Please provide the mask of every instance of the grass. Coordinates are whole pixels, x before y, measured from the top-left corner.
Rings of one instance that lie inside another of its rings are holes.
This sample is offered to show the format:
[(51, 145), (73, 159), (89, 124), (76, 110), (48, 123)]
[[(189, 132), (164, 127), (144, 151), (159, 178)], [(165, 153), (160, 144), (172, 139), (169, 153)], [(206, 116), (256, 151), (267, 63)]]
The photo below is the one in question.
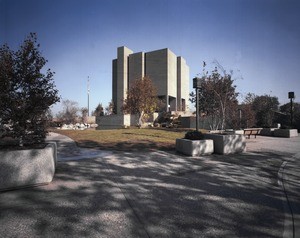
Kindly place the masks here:
[(175, 142), (176, 138), (183, 138), (187, 130), (175, 130), (150, 128), (144, 129), (126, 129), (104, 130), (86, 130), (82, 131), (68, 130), (54, 130), (54, 132), (62, 134), (67, 136), (73, 139), (79, 147), (96, 148), (110, 150), (120, 150), (124, 151), (137, 150), (151, 150), (155, 149), (166, 150), (171, 150), (175, 149)]

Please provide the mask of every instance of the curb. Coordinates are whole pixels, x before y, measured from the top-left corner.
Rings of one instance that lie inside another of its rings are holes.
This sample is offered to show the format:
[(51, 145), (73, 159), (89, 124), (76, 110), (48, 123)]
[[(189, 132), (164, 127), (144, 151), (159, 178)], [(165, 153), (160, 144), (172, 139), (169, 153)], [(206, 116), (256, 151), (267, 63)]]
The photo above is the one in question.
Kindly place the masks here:
[(283, 238), (295, 238), (295, 228), (293, 212), (290, 204), (286, 189), (284, 181), (285, 181), (285, 178), (284, 169), (288, 162), (286, 161), (282, 163), (278, 172), (278, 182), (279, 186), (281, 186), (283, 194), (282, 197), (284, 209), (285, 218), (284, 221), (284, 227)]

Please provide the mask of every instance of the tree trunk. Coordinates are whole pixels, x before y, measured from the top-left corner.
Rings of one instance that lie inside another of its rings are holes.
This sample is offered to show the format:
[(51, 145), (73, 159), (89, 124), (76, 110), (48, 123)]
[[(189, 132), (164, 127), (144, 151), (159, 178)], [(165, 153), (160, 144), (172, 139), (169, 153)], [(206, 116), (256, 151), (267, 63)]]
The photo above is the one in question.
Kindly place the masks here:
[(143, 110), (142, 112), (141, 112), (137, 115), (139, 115), (138, 123), (138, 127), (141, 128), (143, 123), (142, 119), (144, 114)]
[(225, 101), (224, 104), (220, 98), (220, 102), (222, 113), (222, 119), (221, 126), (221, 130), (225, 130), (224, 129), (226, 118), (226, 110)]

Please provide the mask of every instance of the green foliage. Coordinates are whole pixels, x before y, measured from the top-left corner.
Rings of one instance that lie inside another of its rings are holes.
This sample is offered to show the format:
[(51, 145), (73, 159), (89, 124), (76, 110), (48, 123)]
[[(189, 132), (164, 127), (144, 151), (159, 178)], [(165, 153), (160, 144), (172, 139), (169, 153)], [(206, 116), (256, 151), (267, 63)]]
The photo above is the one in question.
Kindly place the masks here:
[(184, 139), (195, 140), (202, 140), (204, 139), (204, 135), (199, 131), (190, 131), (186, 132)]
[(279, 104), (278, 98), (273, 96), (265, 95), (261, 96), (257, 96), (253, 101), (252, 105), (252, 109), (254, 110), (256, 117), (256, 123), (258, 127), (264, 127), (268, 128), (272, 127), (275, 122), (275, 114), (278, 110)]
[(95, 109), (94, 113), (93, 111), (93, 116), (98, 116), (96, 117), (100, 116), (104, 116), (104, 109), (101, 103), (99, 103)]
[(47, 112), (51, 105), (59, 101), (58, 93), (53, 80), (54, 73), (49, 69), (45, 72), (41, 72), (48, 61), (41, 55), (37, 41), (36, 34), (31, 33), (25, 40), (18, 50), (14, 52), (6, 45), (0, 46), (0, 127), (8, 126), (10, 129), (10, 136), (21, 139), (26, 143), (32, 143), (41, 141), (46, 137)]
[(290, 103), (287, 103), (281, 106), (280, 107), (280, 111), (281, 113), (278, 118), (278, 122), (281, 123), (282, 128), (287, 128), (285, 129), (292, 128), (297, 128), (299, 132), (300, 130), (300, 103), (293, 102), (293, 124), (292, 126), (290, 121), (291, 113), (291, 107)]

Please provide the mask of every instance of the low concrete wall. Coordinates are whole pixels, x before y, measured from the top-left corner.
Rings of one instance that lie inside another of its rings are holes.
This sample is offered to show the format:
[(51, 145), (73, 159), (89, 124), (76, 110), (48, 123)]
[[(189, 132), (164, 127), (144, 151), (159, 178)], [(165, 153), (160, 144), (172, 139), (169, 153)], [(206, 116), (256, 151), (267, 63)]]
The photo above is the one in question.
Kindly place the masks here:
[(194, 116), (187, 116), (189, 117), (184, 116), (180, 118), (181, 127), (184, 128), (196, 128), (196, 117)]
[(180, 139), (176, 139), (176, 151), (186, 155), (195, 156), (205, 155), (212, 154), (214, 151), (214, 145), (213, 140), (196, 140)]
[(20, 150), (0, 151), (0, 191), (37, 185), (50, 183), (52, 180), (55, 173), (55, 170), (57, 158), (57, 147), (55, 142), (49, 142), (45, 148), (41, 149)]
[(297, 137), (298, 135), (298, 130), (296, 129), (278, 129), (274, 130), (274, 136), (277, 137), (286, 137), (284, 138)]
[(212, 139), (214, 142), (214, 153), (221, 154), (243, 153), (246, 149), (246, 140), (244, 135), (236, 134), (229, 135), (213, 134), (204, 134), (205, 139)]
[(97, 129), (120, 129), (126, 127), (128, 127), (135, 123), (136, 124), (136, 117), (128, 114), (126, 115), (114, 115), (102, 116), (96, 117), (96, 122), (98, 125)]
[(87, 123), (90, 124), (95, 124), (96, 122), (96, 116), (88, 116), (87, 119)]
[(296, 137), (298, 136), (298, 132), (297, 129), (287, 129), (269, 128), (264, 128), (260, 131), (260, 135), (265, 136), (286, 137), (284, 138)]
[(274, 131), (278, 129), (276, 128), (264, 128), (260, 131), (259, 135), (264, 136), (274, 136)]

